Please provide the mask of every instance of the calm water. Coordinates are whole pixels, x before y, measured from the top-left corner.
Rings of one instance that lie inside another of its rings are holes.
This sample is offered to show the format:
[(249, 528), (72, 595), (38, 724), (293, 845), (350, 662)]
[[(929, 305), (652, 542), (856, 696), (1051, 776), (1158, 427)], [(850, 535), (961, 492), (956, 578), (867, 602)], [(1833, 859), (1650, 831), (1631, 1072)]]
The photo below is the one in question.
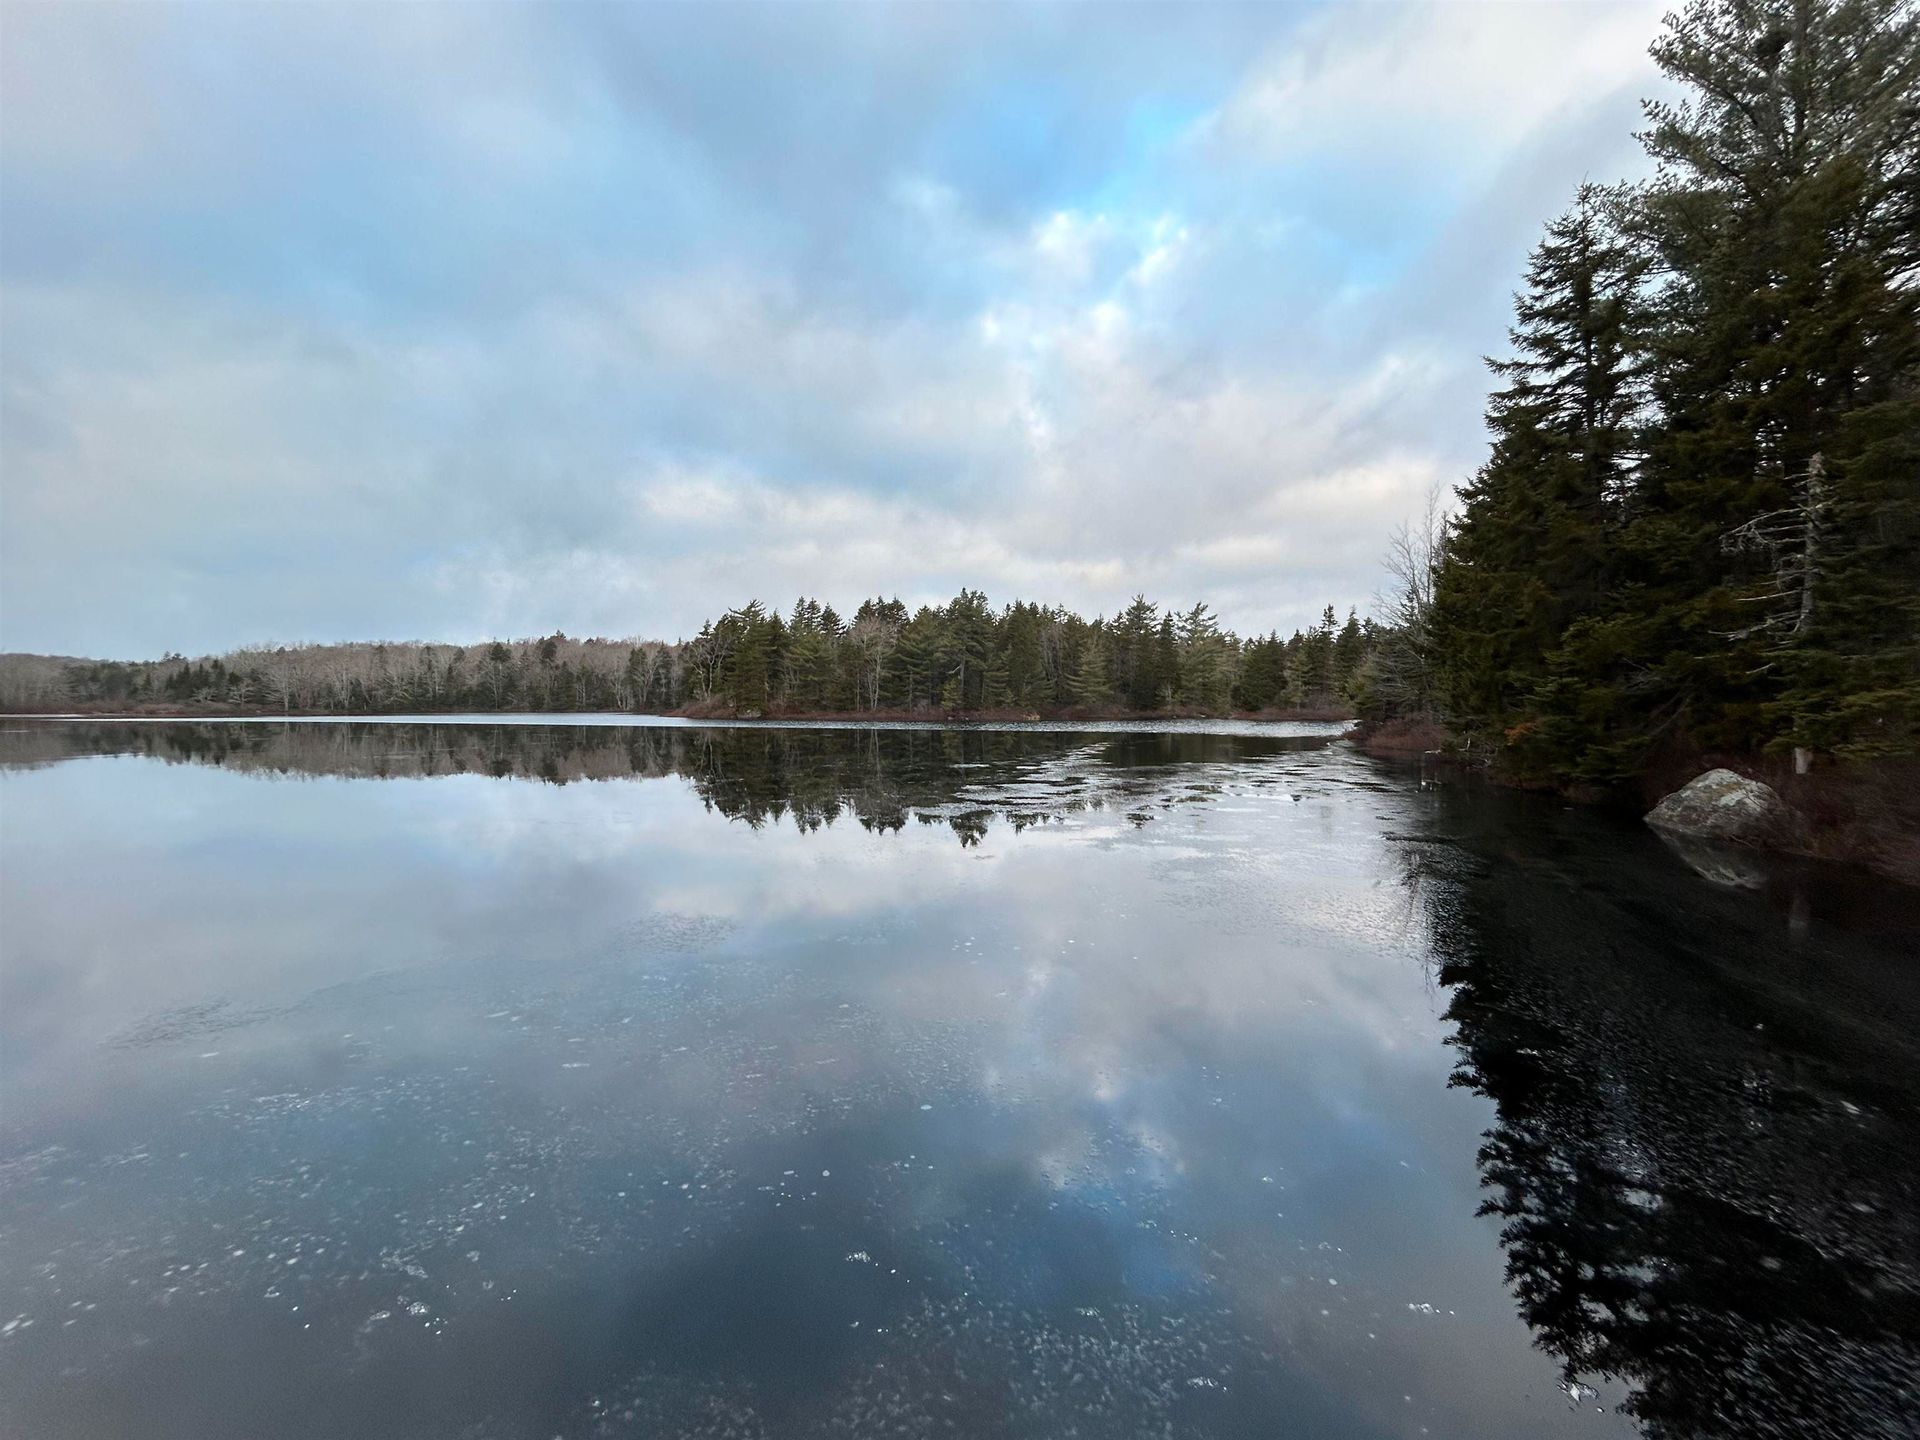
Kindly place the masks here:
[(23, 1437), (1073, 1436), (1893, 1436), (1913, 1433), (1920, 1316), (1920, 909), (1913, 894), (1843, 874), (1678, 855), (1635, 824), (1374, 763), (1305, 726), (1236, 734), (402, 725), (10, 725), (0, 746), (0, 1434)]

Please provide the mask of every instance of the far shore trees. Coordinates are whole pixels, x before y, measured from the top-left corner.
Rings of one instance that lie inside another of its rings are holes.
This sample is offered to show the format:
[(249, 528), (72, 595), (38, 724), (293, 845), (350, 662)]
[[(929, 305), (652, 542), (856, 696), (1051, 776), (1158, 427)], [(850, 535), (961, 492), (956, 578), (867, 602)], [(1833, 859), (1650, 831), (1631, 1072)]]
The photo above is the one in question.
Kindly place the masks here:
[(909, 612), (898, 599), (865, 599), (846, 623), (834, 607), (804, 596), (785, 614), (755, 599), (702, 626), (692, 639), (676, 643), (571, 638), (564, 634), (467, 646), (402, 643), (252, 647), (226, 655), (137, 662), (98, 662), (23, 655), (0, 656), (0, 707), (46, 711), (65, 707), (266, 710), (287, 714), (609, 711), (750, 714), (1001, 713), (1074, 712), (1219, 714), (1271, 711), (1348, 715), (1380, 635), (1373, 623), (1326, 608), (1320, 624), (1283, 639), (1275, 632), (1245, 640), (1223, 628), (1205, 603), (1176, 612), (1137, 596), (1118, 616), (1088, 620), (1061, 607), (1017, 601), (996, 609), (983, 592), (964, 588), (950, 603)]

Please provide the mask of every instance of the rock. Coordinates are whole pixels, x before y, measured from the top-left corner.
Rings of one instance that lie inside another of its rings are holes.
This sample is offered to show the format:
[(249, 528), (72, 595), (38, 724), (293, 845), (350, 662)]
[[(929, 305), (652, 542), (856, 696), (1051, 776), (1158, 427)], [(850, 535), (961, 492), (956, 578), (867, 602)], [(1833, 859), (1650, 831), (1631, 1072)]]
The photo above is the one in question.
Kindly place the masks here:
[(1797, 828), (1793, 812), (1771, 787), (1723, 768), (1706, 772), (1661, 800), (1645, 817), (1648, 824), (1670, 834), (1743, 845), (1768, 846), (1791, 842)]

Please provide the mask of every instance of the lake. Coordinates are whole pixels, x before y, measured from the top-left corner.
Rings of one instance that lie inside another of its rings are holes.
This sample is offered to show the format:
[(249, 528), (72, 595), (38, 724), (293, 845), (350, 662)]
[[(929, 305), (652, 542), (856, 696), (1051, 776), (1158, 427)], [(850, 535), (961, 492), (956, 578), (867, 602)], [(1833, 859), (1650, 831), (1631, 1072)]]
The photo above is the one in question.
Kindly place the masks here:
[(1920, 1390), (1920, 896), (1846, 871), (1676, 851), (1632, 820), (1365, 758), (1324, 726), (1212, 725), (974, 730), (535, 723), (5, 723), (0, 748), (0, 1432), (13, 1437), (1084, 1436), (1510, 1437), (1911, 1435)]

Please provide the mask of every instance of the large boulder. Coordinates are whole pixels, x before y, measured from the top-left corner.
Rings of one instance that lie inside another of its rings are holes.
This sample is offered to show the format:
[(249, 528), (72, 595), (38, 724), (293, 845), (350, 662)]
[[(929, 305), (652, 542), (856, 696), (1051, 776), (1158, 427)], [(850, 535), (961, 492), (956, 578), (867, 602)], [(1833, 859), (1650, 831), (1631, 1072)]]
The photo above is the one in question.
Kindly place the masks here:
[(1648, 824), (1668, 834), (1740, 845), (1771, 846), (1790, 843), (1798, 829), (1793, 811), (1770, 786), (1725, 769), (1713, 769), (1663, 798), (1645, 818)]

